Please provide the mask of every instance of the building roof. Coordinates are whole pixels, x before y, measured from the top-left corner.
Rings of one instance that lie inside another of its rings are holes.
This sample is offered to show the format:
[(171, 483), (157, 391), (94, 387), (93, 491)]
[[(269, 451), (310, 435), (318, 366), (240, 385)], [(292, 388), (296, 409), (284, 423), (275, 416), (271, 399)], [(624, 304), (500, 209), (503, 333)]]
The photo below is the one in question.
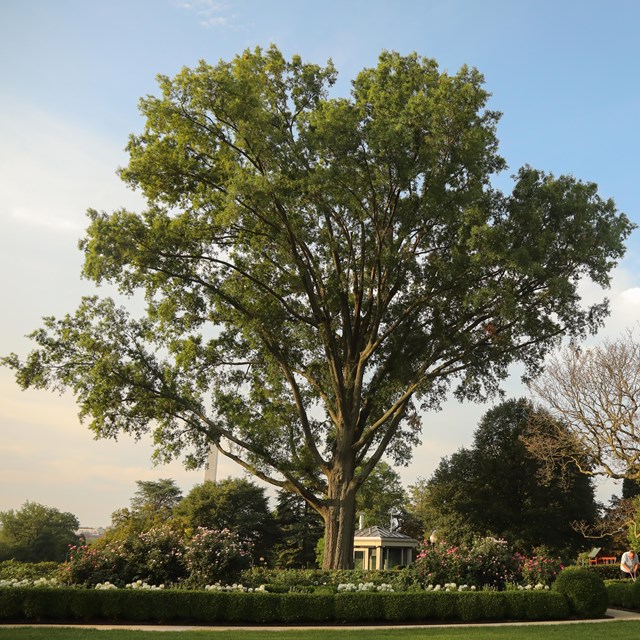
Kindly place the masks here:
[(418, 541), (404, 534), (397, 532), (393, 532), (380, 526), (370, 526), (356, 531), (353, 538), (367, 538), (378, 539), (386, 541), (405, 542), (409, 544), (414, 543), (419, 545)]

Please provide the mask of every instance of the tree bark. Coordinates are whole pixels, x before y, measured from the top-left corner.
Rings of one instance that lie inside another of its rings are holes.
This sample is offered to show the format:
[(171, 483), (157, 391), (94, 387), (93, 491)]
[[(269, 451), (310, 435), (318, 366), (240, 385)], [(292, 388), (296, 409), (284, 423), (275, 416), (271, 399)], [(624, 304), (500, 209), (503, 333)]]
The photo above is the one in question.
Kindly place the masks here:
[(348, 569), (353, 568), (353, 549), (354, 543), (355, 521), (356, 493), (352, 482), (340, 482), (333, 476), (329, 482), (329, 503), (323, 515), (325, 523), (325, 542), (322, 569)]

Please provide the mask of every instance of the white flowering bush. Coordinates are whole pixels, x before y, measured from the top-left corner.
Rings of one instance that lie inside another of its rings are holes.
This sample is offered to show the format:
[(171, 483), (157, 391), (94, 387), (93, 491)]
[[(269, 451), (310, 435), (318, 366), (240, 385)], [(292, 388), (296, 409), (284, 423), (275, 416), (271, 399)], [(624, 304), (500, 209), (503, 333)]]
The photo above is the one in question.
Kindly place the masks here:
[(165, 588), (164, 584), (157, 585), (153, 585), (141, 580), (139, 580), (126, 584), (125, 588), (130, 589), (156, 590), (160, 590)]
[(98, 590), (107, 590), (118, 589), (118, 587), (107, 580), (106, 582), (102, 583), (98, 583), (95, 585), (95, 589)]
[(439, 591), (443, 590), (450, 591), (476, 591), (476, 585), (458, 585), (452, 582), (450, 583), (445, 583), (444, 586), (438, 584), (434, 585), (430, 584), (425, 587), (425, 591)]
[(520, 590), (549, 590), (550, 588), (549, 586), (541, 583), (537, 583), (536, 585), (526, 584), (528, 585), (518, 585), (517, 589)]
[(384, 584), (377, 585), (372, 582), (365, 583), (358, 583), (357, 585), (353, 583), (343, 583), (338, 585), (337, 590), (341, 592), (385, 591), (390, 592), (394, 591), (393, 587), (389, 584), (382, 583)]
[(228, 591), (245, 592), (248, 590), (243, 585), (239, 585), (234, 583), (233, 585), (223, 585), (219, 582), (212, 585), (207, 585), (203, 588), (208, 591)]
[(50, 578), (40, 577), (42, 578), (33, 579), (25, 578), (21, 579), (13, 578), (0, 580), (0, 588), (25, 587), (55, 587), (60, 586), (58, 580), (55, 578)]

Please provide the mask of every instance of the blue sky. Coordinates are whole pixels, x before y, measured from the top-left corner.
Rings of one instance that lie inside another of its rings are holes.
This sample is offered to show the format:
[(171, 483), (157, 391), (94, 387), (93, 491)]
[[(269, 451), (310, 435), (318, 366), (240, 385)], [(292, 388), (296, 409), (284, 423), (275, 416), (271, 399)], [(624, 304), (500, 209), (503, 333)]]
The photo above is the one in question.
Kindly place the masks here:
[[(73, 312), (82, 294), (94, 292), (90, 284), (79, 279), (81, 257), (76, 247), (85, 225), (85, 209), (142, 208), (143, 201), (119, 182), (114, 170), (127, 162), (123, 150), (129, 134), (143, 127), (136, 108), (139, 97), (156, 91), (156, 74), (173, 75), (184, 66), (230, 58), (248, 47), (276, 45), (288, 56), (295, 54), (318, 64), (332, 59), (341, 76), (334, 92), (346, 96), (352, 79), (362, 67), (373, 66), (383, 48), (435, 58), (442, 68), (455, 73), (463, 63), (476, 67), (484, 74), (492, 108), (504, 113), (498, 128), (501, 152), (510, 168), (497, 182), (508, 191), (510, 174), (526, 163), (556, 174), (567, 173), (598, 184), (602, 196), (614, 198), (619, 208), (639, 223), (640, 76), (637, 30), (640, 19), (640, 2), (628, 0), (593, 1), (443, 0), (327, 0), (323, 2), (278, 0), (108, 0), (0, 0), (0, 273), (3, 311), (0, 315), (0, 354), (28, 352), (29, 344), (23, 335), (38, 327), (42, 316)], [(76, 513), (84, 526), (107, 525), (112, 511), (128, 504), (137, 480), (174, 477), (185, 492), (203, 479), (203, 472), (184, 472), (178, 464), (153, 468), (148, 442), (94, 442), (89, 431), (79, 425), (72, 397), (18, 389), (9, 370), (0, 370), (0, 510), (18, 507), (28, 499)], [(423, 442), (409, 468), (400, 470), (405, 484), (430, 475), (441, 457), (471, 443), (472, 431), (487, 407), (451, 403), (438, 414), (425, 416)], [(604, 332), (611, 336), (640, 320), (637, 231), (630, 240), (628, 255), (614, 274), (610, 295), (613, 312)], [(526, 393), (515, 377), (505, 386), (510, 396)], [(238, 471), (221, 460), (221, 476)], [(586, 286), (584, 295), (592, 300), (599, 293)]]

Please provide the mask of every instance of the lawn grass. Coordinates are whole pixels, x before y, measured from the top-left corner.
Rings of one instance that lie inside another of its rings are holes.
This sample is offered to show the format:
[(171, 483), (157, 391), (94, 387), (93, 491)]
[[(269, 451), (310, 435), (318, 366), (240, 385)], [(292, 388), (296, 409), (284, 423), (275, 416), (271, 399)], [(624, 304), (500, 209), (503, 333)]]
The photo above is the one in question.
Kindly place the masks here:
[(0, 640), (379, 640), (449, 640), (463, 637), (467, 640), (503, 640), (516, 638), (520, 640), (600, 640), (605, 637), (609, 640), (626, 640), (640, 637), (640, 621), (614, 621), (610, 622), (517, 626), (485, 626), (475, 627), (459, 626), (424, 628), (384, 629), (369, 627), (358, 630), (328, 629), (254, 630), (219, 630), (210, 629), (182, 631), (143, 631), (126, 629), (102, 630), (73, 628), (29, 627), (9, 628), (0, 626)]

